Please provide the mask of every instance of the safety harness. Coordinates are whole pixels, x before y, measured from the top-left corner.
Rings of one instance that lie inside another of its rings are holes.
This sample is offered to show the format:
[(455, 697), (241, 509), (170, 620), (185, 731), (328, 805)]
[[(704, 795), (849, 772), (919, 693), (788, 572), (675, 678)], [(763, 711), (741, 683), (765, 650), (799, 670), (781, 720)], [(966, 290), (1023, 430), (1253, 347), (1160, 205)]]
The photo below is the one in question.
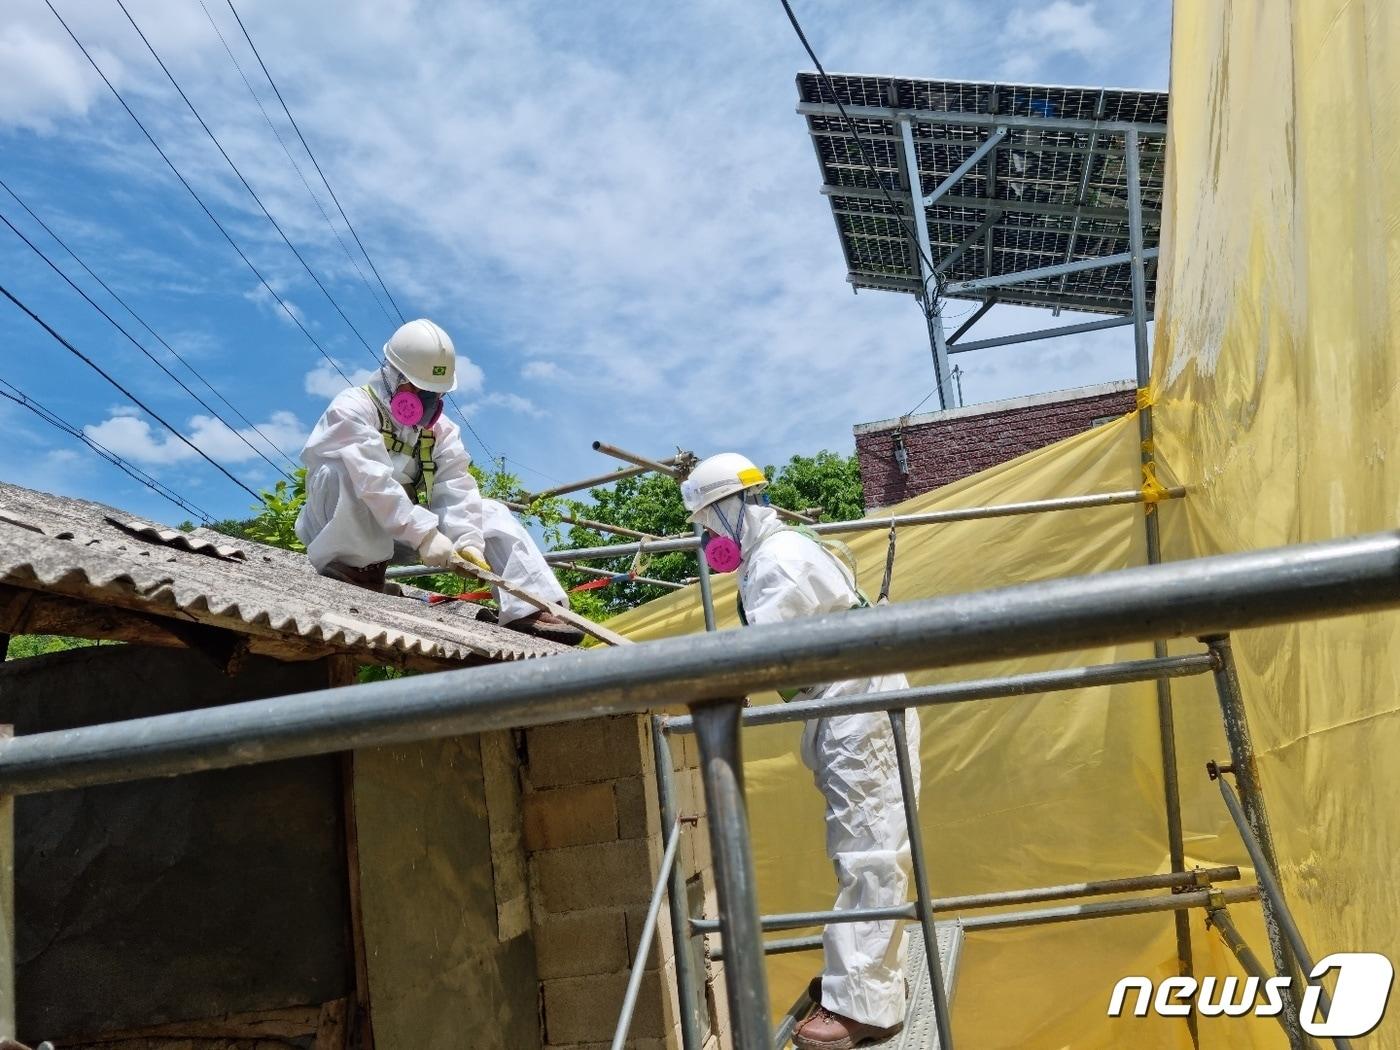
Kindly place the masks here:
[(404, 486), (410, 497), (425, 508), (430, 504), (436, 473), (436, 462), (434, 458), (435, 435), (431, 429), (420, 430), (416, 444), (401, 440), (397, 435), (396, 426), (371, 385), (365, 385), (365, 389), (376, 409), (379, 420), (379, 429), (386, 448), (392, 454), (405, 454), (415, 457), (419, 468), (418, 477)]
[[(853, 609), (873, 607), (873, 604), (857, 584), (857, 561), (849, 546), (839, 540), (829, 539), (817, 533), (808, 526), (784, 526), (770, 533), (761, 540), (758, 546), (781, 532), (795, 532), (813, 541), (829, 557), (841, 567), (848, 571), (850, 584), (859, 600), (850, 607)], [(736, 601), (738, 616), (742, 625), (749, 626), (740, 593), (736, 587)]]

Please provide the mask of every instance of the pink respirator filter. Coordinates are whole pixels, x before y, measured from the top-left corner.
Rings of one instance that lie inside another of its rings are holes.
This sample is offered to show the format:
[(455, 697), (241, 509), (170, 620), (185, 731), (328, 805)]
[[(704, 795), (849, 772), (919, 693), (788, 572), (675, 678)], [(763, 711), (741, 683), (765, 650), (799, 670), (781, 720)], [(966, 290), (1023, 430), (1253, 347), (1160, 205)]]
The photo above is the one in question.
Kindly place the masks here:
[(741, 550), (739, 544), (727, 537), (715, 537), (706, 544), (704, 551), (707, 564), (712, 571), (726, 573), (736, 570), (741, 562)]
[(390, 402), (390, 410), (393, 417), (400, 425), (411, 427), (422, 425), (426, 428), (431, 428), (436, 422), (441, 413), (442, 405), (440, 399), (436, 404), (431, 418), (424, 422), (424, 407), (421, 399), (415, 392), (404, 390), (395, 394)]

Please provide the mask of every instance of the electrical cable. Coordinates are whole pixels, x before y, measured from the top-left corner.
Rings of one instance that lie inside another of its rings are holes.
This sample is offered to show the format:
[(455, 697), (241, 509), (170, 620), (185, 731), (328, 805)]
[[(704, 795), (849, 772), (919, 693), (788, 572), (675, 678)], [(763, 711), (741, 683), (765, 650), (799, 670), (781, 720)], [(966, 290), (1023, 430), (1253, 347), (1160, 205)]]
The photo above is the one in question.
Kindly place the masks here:
[[(850, 117), (835, 90), (833, 82), (810, 44), (788, 0), (779, 0), (803, 47), (816, 67), (824, 87), (841, 114), (852, 137), (860, 147), (862, 157), (891, 209), (893, 217), (904, 230), (919, 257), (926, 263), (928, 276), (924, 281), (926, 299), (928, 282), (936, 279), (934, 263), (923, 251), (916, 233), (904, 219), (897, 204), (884, 185), (884, 178), (880, 173), (874, 161), (874, 154), (857, 130), (854, 120)], [(919, 206), (919, 198), (922, 194), (922, 186), (911, 187), (914, 195), (914, 206)]]
[(265, 503), (264, 497), (235, 476), (201, 449), (90, 358), (79, 350), (1, 283), (0, 292), (59, 343), (104, 378), (110, 384), (158, 422), (202, 458), (260, 503)]
[(349, 378), (296, 314), (274, 289), (166, 154), (112, 83), (92, 56), (54, 6), (51, 0), (44, 0), (48, 7), (115, 97), (177, 178), (287, 316), (314, 346), (321, 355), (346, 382), (350, 383)]
[(378, 365), (378, 360), (374, 350), (310, 266), (262, 201), (184, 91), (129, 12), (123, 0), (116, 0), (117, 4), (175, 89), (243, 186), (252, 197), (264, 215), (328, 301)]
[(187, 368), (216, 397), (235, 415), (261, 438), (270, 448), (283, 457), (292, 468), (299, 466), (254, 423), (219, 391), (187, 360), (147, 322), (134, 309), (126, 300), (113, 289), (39, 216), (29, 206), (4, 180), (0, 178), (0, 185), (41, 228), (109, 295), (177, 360)]
[[(401, 323), (407, 323), (407, 318), (387, 287), (381, 274), (342, 205), (293, 115), (292, 115), (278, 86), (260, 52), (253, 41), (246, 26), (233, 3), (233, 0), (225, 0), (252, 52), (257, 60), (283, 111), (298, 137), (318, 175), (325, 186), (341, 217), (363, 255), (384, 294), (398, 315)], [(454, 396), (449, 393), (447, 401), (457, 413), (467, 430), (486, 453), (489, 459), (494, 460), (498, 458), (494, 451), (474, 428)], [(252, 92), (256, 100), (256, 92)], [(278, 135), (279, 143), (282, 138)], [(235, 58), (234, 65), (238, 65)], [(315, 200), (315, 193), (311, 194)], [(209, 14), (206, 7), (206, 15)], [(248, 86), (251, 93), (251, 85)], [(211, 24), (214, 19), (210, 18)]]
[[(233, 426), (211, 406), (176, 375), (145, 346), (117, 321), (66, 274), (49, 257), (9, 220), (7, 216), (0, 212), (0, 220), (91, 306), (186, 393), (274, 470), (289, 480), (293, 479), (249, 440), (246, 435)], [(258, 432), (271, 447), (276, 448), (259, 430)]]
[(278, 101), (327, 189), (341, 216), (347, 226), (389, 301), (398, 315), (401, 323), (406, 323), (407, 319), (393, 297), (325, 175), (294, 117), (291, 113), (248, 31), (231, 0), (226, 0), (249, 46), (273, 89)]
[(284, 138), (271, 119), (263, 103), (210, 11), (205, 0), (200, 0), (201, 7), (225, 51), (263, 117), (326, 224), (372, 298), (391, 325), (395, 323), (394, 318), (385, 305), (378, 292), (369, 282), (361, 267), (328, 214), (318, 194), (314, 191), (301, 166), (293, 156)]
[(51, 425), (82, 442), (94, 453), (189, 514), (199, 519), (206, 526), (215, 520), (205, 511), (151, 475), (137, 467), (27, 395), (12, 383), (0, 378), (0, 383), (10, 391), (0, 390), (0, 396), (26, 408)]

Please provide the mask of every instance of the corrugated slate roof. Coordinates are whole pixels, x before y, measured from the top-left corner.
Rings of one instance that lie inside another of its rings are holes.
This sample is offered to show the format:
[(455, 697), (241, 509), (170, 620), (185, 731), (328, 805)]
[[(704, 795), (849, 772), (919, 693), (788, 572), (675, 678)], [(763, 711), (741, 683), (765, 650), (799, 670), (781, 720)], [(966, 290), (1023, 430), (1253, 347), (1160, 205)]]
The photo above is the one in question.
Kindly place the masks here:
[(20, 590), (60, 596), (153, 617), (172, 626), (201, 624), (248, 636), (250, 651), (304, 658), (340, 653), (361, 656), (368, 662), (427, 667), (528, 658), (563, 651), (563, 647), (478, 620), (479, 609), (465, 602), (426, 605), (426, 592), (407, 587), (408, 597), (384, 596), (316, 575), (305, 556), (200, 528), (188, 533), (151, 523), (104, 505), (0, 483), (0, 598)]

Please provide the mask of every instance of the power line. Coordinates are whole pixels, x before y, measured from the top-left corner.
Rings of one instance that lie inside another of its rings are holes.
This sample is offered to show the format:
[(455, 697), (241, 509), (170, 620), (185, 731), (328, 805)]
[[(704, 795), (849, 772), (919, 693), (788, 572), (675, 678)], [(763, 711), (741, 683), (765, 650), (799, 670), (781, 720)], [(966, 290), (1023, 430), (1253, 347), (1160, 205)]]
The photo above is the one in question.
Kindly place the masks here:
[(334, 360), (296, 314), (278, 294), (197, 193), (143, 124), (54, 6), (51, 0), (45, 0), (46, 4), (118, 101), (177, 178), (287, 316), (308, 339), (322, 356), (348, 384), (349, 379)]
[[(274, 470), (291, 480), (289, 476), (261, 450), (256, 447), (244, 434), (232, 425), (200, 396), (196, 393), (177, 376), (145, 346), (119, 323), (66, 274), (57, 266), (51, 258), (12, 223), (7, 216), (0, 212), (0, 220), (74, 290), (115, 328), (184, 391), (248, 447), (252, 452), (258, 456)], [(212, 390), (212, 386), (186, 361), (177, 354), (176, 358), (204, 382), (205, 386)], [(273, 449), (278, 448), (254, 424), (248, 423)], [(18, 199), (4, 182), (0, 179), (0, 187), (4, 187), (18, 201)], [(40, 225), (46, 229), (54, 239), (59, 240), (47, 226), (40, 221)], [(60, 239), (59, 243), (66, 249), (66, 245)], [(176, 353), (166, 343), (167, 349), (171, 349), (171, 353)], [(20, 201), (21, 205), (28, 211), (30, 210)]]
[(226, 162), (287, 246), (338, 314), (373, 358), (374, 350), (313, 270), (241, 172), (153, 47), (146, 36), (127, 9), (123, 0), (115, 1), (151, 54)]
[(377, 291), (369, 282), (362, 269), (325, 209), (321, 200), (308, 181), (301, 166), (293, 156), (281, 133), (271, 119), (259, 95), (253, 87), (204, 0), (200, 0), (201, 6), (210, 24), (248, 91), (326, 224), (367, 290), (388, 321), (393, 324), (394, 320)]
[(264, 503), (264, 498), (208, 455), (102, 368), (79, 350), (4, 286), (0, 283), (0, 292), (64, 347), (104, 378), (110, 384), (158, 422), (202, 458), (260, 503)]
[(0, 396), (26, 408), (51, 425), (82, 442), (92, 451), (108, 462), (189, 514), (199, 519), (205, 526), (213, 522), (212, 516), (151, 475), (137, 467), (28, 396), (22, 390), (1, 378), (0, 383), (10, 391), (0, 390)]
[[(400, 323), (406, 323), (408, 319), (393, 297), (372, 258), (348, 216), (310, 146), (285, 101), (276, 82), (251, 37), (232, 0), (225, 0), (252, 52), (257, 60), (283, 111), (294, 130), (321, 180), (325, 186), (340, 215), (353, 237), (385, 295), (399, 317)], [(468, 431), (490, 458), (494, 460), (497, 456), (471, 424), (455, 397), (449, 394), (447, 400), (462, 420)], [(225, 42), (225, 48), (242, 76), (242, 71)], [(318, 199), (308, 184), (307, 188), (313, 199)], [(257, 96), (249, 83), (249, 91), (257, 101)], [(210, 18), (211, 24), (215, 24), (206, 7), (205, 12)], [(280, 143), (281, 139), (274, 126), (273, 130)], [(300, 169), (293, 160), (292, 164), (301, 175)], [(289, 161), (292, 155), (287, 150)], [(260, 110), (263, 105), (258, 101)], [(243, 81), (248, 84), (246, 76)], [(222, 42), (222, 34), (218, 33)], [(265, 109), (263, 117), (267, 117)], [(287, 148), (283, 143), (284, 152)], [(377, 303), (379, 296), (375, 296)], [(218, 29), (215, 23), (216, 34)], [(272, 126), (269, 118), (268, 123)]]
[[(231, 0), (228, 0), (228, 8), (234, 15), (234, 21), (238, 21), (238, 26), (252, 51), (263, 71), (263, 76), (267, 77), (267, 83), (272, 84), (272, 91), (281, 106), (281, 112), (286, 113), (287, 119), (297, 134), (297, 139), (301, 139), (301, 146), (307, 153), (307, 157), (311, 158), (311, 164), (316, 170), (316, 175), (321, 176), (321, 182), (325, 184), (326, 192), (330, 193), (330, 198), (336, 205), (336, 209), (357, 245), (361, 247), (359, 252), (363, 253), (365, 262), (370, 263), (370, 272), (374, 274), (375, 280), (379, 281), (379, 287), (381, 287), (393, 308), (393, 312), (399, 315), (399, 321), (400, 325), (408, 320), (399, 307), (398, 302), (393, 301), (393, 295), (389, 293), (389, 288), (384, 282), (384, 277), (379, 276), (378, 267), (374, 265), (374, 259), (370, 258), (370, 249), (365, 248), (364, 244), (346, 212), (340, 204), (340, 200), (321, 167), (321, 162), (316, 161), (316, 154), (312, 153), (311, 146), (307, 140), (307, 136), (301, 133), (301, 125), (298, 125), (297, 120), (291, 113), (291, 109), (287, 109), (287, 103), (281, 96), (281, 92), (277, 86), (277, 81), (273, 79), (267, 65), (253, 40), (252, 36), (248, 36), (248, 29), (242, 19), (238, 17), (238, 12)], [(234, 54), (225, 41), (224, 48), (228, 53), (228, 57), (234, 61), (234, 66), (240, 77), (244, 71), (238, 63), (238, 59), (234, 59)], [(209, 8), (204, 7), (204, 11), (220, 40), (224, 40), (224, 33), (219, 31), (213, 16), (209, 14)], [(258, 108), (262, 110), (262, 99), (258, 99), (258, 92), (253, 91), (252, 84), (248, 84), (248, 77), (244, 77), (244, 83), (248, 85), (248, 90), (258, 102)], [(307, 185), (307, 191), (316, 203), (316, 207), (321, 207), (321, 200), (312, 191), (311, 186)], [(350, 259), (350, 250), (342, 240), (339, 245), (346, 250), (346, 256)], [(287, 160), (291, 160), (291, 151), (287, 149), (286, 143), (283, 143), (283, 149), (287, 154)], [(364, 280), (364, 274), (360, 269), (360, 265), (356, 264), (356, 272), (360, 274), (360, 280)], [(379, 295), (375, 294), (374, 301), (379, 303), (379, 309), (384, 309), (384, 305), (379, 300)], [(301, 169), (294, 160), (290, 162), (297, 170), (297, 174), (301, 176)], [(384, 314), (392, 324), (394, 319), (385, 308)], [(273, 126), (273, 134), (277, 134), (277, 141), (281, 142), (281, 136), (277, 133), (277, 129)], [(340, 240), (340, 232), (336, 230), (336, 240)], [(266, 124), (272, 127), (272, 120), (268, 119)], [(263, 108), (263, 116), (267, 117), (267, 111)], [(204, 5), (204, 0), (199, 0), (200, 6)], [(308, 181), (302, 176), (302, 184)], [(326, 216), (326, 223), (330, 223), (330, 218)], [(371, 293), (374, 293), (374, 288), (370, 288)], [(321, 214), (326, 215), (323, 209)], [(364, 281), (367, 286), (369, 281)]]
[[(936, 279), (935, 268), (931, 259), (923, 251), (916, 233), (904, 219), (898, 206), (884, 184), (884, 178), (880, 173), (874, 161), (874, 155), (868, 144), (860, 135), (854, 121), (849, 115), (835, 90), (834, 84), (810, 44), (788, 0), (780, 0), (788, 18), (800, 41), (821, 77), (823, 85), (840, 112), (850, 134), (860, 147), (862, 156), (877, 185), (891, 209), (892, 216), (904, 230), (916, 252), (927, 266), (928, 278), (924, 281), (926, 299), (928, 281)], [(913, 186), (913, 207), (920, 206), (921, 186)]]
[(406, 323), (407, 319), (393, 297), (330, 184), (295, 119), (292, 115), (277, 85), (231, 0), (226, 0), (244, 37), (273, 89), (278, 101), (307, 153), (317, 173), (326, 187), (341, 216), (356, 242), (389, 301), (398, 315), (401, 323)]

